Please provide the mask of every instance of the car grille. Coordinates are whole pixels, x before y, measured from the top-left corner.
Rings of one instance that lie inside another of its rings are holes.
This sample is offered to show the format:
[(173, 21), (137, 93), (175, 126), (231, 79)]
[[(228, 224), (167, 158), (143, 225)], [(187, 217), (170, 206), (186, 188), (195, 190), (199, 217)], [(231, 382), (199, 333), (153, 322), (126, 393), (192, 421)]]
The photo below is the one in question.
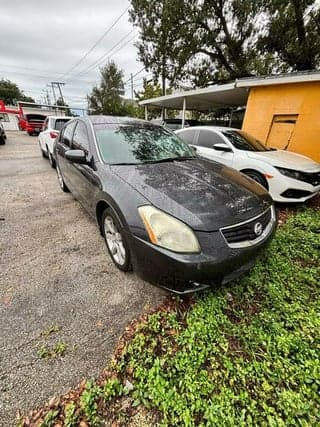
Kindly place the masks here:
[(314, 186), (316, 186), (320, 185), (320, 172), (312, 173), (300, 172), (301, 174), (301, 180), (310, 184)]
[[(241, 224), (237, 226), (232, 226), (228, 228), (220, 229), (227, 242), (230, 244), (247, 241), (251, 241), (257, 239), (263, 232), (271, 221), (272, 215), (271, 208), (270, 208), (260, 216)], [(260, 224), (258, 234), (254, 229), (259, 222)]]
[(291, 189), (289, 189), (280, 194), (282, 197), (287, 198), (292, 198), (297, 199), (306, 197), (312, 194), (311, 192), (303, 190)]

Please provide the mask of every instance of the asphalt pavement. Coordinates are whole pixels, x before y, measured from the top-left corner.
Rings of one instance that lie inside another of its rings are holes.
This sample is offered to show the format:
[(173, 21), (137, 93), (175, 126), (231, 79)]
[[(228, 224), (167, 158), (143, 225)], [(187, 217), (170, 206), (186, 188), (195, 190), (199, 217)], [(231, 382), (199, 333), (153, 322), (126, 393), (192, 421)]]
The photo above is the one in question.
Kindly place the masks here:
[(152, 307), (160, 305), (168, 294), (140, 279), (133, 273), (122, 273), (116, 269), (107, 253), (104, 242), (95, 223), (71, 194), (63, 193), (59, 188), (55, 170), (50, 167), (48, 160), (41, 157), (37, 137), (31, 137), (23, 132), (9, 132), (6, 146), (0, 146), (0, 426), (14, 426), (17, 409), (25, 412), (45, 403), (53, 396), (62, 394), (85, 378), (94, 378), (105, 367), (119, 338), (130, 321)]

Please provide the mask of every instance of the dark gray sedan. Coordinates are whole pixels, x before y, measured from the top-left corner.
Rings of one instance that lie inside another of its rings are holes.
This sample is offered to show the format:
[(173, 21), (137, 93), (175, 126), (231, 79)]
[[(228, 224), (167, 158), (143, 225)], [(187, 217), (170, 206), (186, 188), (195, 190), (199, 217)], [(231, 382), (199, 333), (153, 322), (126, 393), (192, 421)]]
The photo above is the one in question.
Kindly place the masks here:
[(270, 196), (263, 187), (235, 170), (215, 162), (198, 158), (194, 151), (177, 136), (165, 129), (145, 121), (127, 118), (104, 116), (89, 116), (71, 120), (62, 130), (55, 143), (54, 149), (59, 183), (63, 191), (70, 191), (96, 220), (106, 243), (108, 251), (114, 263), (120, 270), (127, 271), (133, 267), (144, 278), (179, 293), (194, 291), (219, 283), (225, 283), (237, 277), (251, 267), (260, 249), (264, 247), (272, 236), (276, 227), (275, 211)]

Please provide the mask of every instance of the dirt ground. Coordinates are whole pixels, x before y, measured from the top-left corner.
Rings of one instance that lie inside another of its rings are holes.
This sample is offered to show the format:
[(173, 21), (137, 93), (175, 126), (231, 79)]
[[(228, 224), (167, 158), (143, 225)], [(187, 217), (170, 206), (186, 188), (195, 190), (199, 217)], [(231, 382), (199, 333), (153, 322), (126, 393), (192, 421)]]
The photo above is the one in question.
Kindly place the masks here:
[[(44, 403), (53, 396), (64, 393), (83, 379), (96, 376), (105, 367), (119, 337), (130, 320), (138, 316), (145, 310), (160, 305), (168, 294), (131, 274), (122, 273), (115, 268), (107, 254), (104, 242), (96, 226), (72, 195), (64, 193), (59, 188), (55, 172), (41, 156), (36, 137), (31, 137), (23, 132), (9, 132), (6, 146), (0, 146), (0, 426), (15, 425), (15, 418), (18, 408), (24, 412)], [(59, 349), (65, 349), (64, 357), (48, 357), (47, 351), (52, 351), (59, 342)], [(47, 357), (41, 358), (40, 353)]]

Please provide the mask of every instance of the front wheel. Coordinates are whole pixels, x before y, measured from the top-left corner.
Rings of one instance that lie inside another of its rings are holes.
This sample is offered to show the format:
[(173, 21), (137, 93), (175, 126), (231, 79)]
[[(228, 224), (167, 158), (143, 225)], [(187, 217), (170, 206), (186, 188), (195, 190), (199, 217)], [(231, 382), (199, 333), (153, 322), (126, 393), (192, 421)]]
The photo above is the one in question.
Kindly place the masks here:
[(59, 167), (60, 166), (56, 166), (57, 175), (60, 187), (61, 188), (63, 192), (69, 192), (69, 190), (65, 183)]
[(258, 183), (268, 190), (268, 184), (266, 180), (263, 175), (256, 171), (250, 170), (242, 172)]
[(121, 225), (118, 219), (114, 213), (109, 207), (103, 212), (101, 221), (102, 225), (102, 229), (108, 251), (116, 267), (122, 271), (127, 271), (131, 270), (130, 253), (125, 234)]

